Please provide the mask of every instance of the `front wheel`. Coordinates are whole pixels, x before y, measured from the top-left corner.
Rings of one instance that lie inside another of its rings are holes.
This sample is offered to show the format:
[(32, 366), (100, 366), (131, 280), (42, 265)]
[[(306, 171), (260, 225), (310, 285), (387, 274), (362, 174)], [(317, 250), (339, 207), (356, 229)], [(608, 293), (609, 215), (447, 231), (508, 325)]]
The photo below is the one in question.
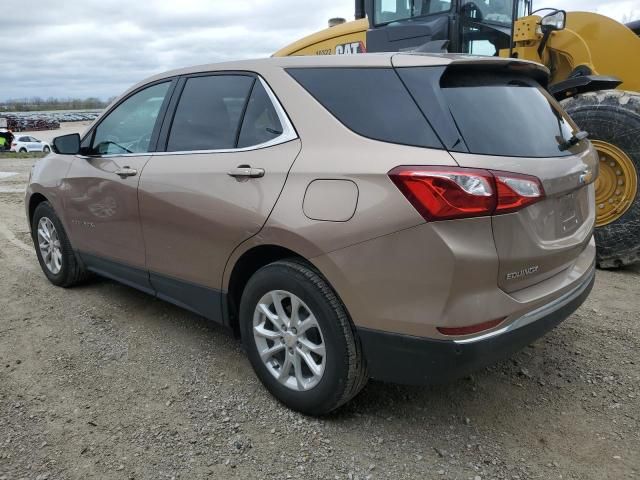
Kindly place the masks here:
[(47, 154), (50, 153), (50, 148), (47, 146), (46, 145), (43, 149), (43, 153)]
[(27, 153), (27, 149), (25, 148), (20, 148), (19, 151), (19, 153)]
[(271, 263), (257, 271), (249, 281), (243, 293), (240, 308), (240, 326), (243, 340), (250, 362), (265, 387), (279, 400), (292, 409), (311, 415), (320, 415), (330, 412), (348, 401), (362, 389), (368, 378), (359, 342), (345, 308), (327, 282), (310, 266), (295, 259)]
[(70, 287), (83, 281), (90, 276), (76, 258), (68, 238), (60, 220), (51, 205), (47, 201), (40, 203), (36, 208), (31, 222), (32, 236), (38, 260), (43, 272), (50, 282), (57, 286)]
[(615, 268), (640, 261), (640, 198), (638, 186), (640, 177), (640, 93), (615, 90), (607, 90), (577, 95), (562, 102), (563, 106), (580, 128), (588, 132), (591, 140), (599, 155), (600, 172), (596, 184), (596, 224), (595, 237), (597, 248), (597, 263), (602, 268)]

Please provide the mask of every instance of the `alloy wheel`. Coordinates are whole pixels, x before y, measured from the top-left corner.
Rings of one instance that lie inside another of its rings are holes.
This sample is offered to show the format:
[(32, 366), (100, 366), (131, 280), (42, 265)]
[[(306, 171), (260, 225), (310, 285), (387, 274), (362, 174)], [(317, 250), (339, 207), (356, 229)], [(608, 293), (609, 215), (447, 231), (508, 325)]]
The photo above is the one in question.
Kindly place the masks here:
[(259, 356), (269, 372), (283, 385), (294, 391), (304, 391), (313, 388), (321, 381), (326, 365), (326, 351), (324, 339), (319, 323), (310, 308), (297, 296), (284, 290), (275, 290), (267, 293), (261, 298), (255, 309), (253, 320), (253, 331), (255, 343)]
[(51, 273), (55, 275), (59, 273), (62, 268), (62, 252), (61, 243), (56, 229), (52, 221), (48, 217), (43, 217), (38, 221), (37, 235), (39, 248), (43, 262)]

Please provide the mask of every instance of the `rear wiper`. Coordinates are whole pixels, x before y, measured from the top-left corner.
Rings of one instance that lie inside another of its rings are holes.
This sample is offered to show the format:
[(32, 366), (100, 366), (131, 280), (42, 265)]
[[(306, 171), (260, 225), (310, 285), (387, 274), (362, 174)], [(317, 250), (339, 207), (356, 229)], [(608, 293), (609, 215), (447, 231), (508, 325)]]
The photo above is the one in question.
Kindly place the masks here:
[(579, 131), (574, 134), (567, 140), (564, 142), (560, 143), (559, 148), (560, 151), (564, 151), (567, 150), (582, 140), (586, 139), (589, 134), (585, 131)]

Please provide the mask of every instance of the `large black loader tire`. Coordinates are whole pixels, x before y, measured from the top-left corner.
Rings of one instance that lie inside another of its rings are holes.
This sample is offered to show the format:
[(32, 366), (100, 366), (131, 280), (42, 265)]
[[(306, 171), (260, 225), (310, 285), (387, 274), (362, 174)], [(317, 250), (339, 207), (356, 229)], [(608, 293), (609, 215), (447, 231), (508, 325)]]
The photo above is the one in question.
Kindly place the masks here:
[[(629, 190), (631, 185), (635, 185), (635, 194), (628, 195), (627, 201), (619, 211), (625, 211), (622, 215), (596, 227), (595, 234), (597, 249), (597, 263), (600, 268), (616, 268), (634, 263), (640, 262), (640, 195), (637, 187), (640, 183), (640, 93), (617, 90), (606, 90), (577, 95), (561, 103), (579, 127), (589, 133), (589, 137), (599, 151), (601, 162), (601, 178), (603, 162), (609, 162), (605, 153), (607, 146), (597, 147), (600, 141), (616, 147), (626, 154), (627, 176), (616, 165), (614, 174), (623, 175), (617, 180), (617, 184)], [(596, 206), (599, 223), (603, 220), (602, 212), (606, 210), (606, 205), (601, 200)], [(620, 195), (620, 190), (614, 190), (613, 195)], [(603, 189), (603, 185), (596, 184), (597, 188)], [(614, 198), (606, 202), (614, 202), (618, 200)]]

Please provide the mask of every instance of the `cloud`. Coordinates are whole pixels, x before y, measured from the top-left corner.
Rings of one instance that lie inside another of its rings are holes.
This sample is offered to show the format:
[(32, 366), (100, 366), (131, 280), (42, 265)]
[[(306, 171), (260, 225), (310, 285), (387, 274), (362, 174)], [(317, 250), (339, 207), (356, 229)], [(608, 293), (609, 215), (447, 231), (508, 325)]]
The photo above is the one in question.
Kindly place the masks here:
[[(0, 31), (1, 52), (5, 52), (0, 70), (0, 100), (33, 96), (77, 97), (96, 96), (104, 98), (119, 94), (131, 85), (152, 74), (183, 66), (235, 59), (265, 57), (294, 40), (325, 27), (328, 18), (338, 16), (353, 18), (354, 0), (148, 0), (144, 2), (129, 0), (22, 0), (18, 9), (29, 14), (20, 16), (20, 21), (3, 22)], [(549, 0), (550, 4), (570, 10), (578, 9), (595, 11), (629, 21), (633, 15), (640, 19), (639, 0), (606, 2), (606, 8), (600, 0)]]
[(19, 10), (32, 13), (21, 17), (20, 22), (3, 22), (0, 32), (1, 52), (10, 52), (9, 60), (0, 67), (0, 99), (40, 96), (72, 97), (95, 96), (105, 98), (119, 94), (129, 86), (152, 74), (184, 66), (235, 59), (265, 57), (294, 40), (325, 27), (328, 17), (353, 15), (353, 2), (349, 0), (316, 0), (304, 2), (297, 0), (185, 0), (179, 1), (157, 0), (141, 2), (121, 0), (67, 0), (63, 2), (47, 0), (23, 0)]

